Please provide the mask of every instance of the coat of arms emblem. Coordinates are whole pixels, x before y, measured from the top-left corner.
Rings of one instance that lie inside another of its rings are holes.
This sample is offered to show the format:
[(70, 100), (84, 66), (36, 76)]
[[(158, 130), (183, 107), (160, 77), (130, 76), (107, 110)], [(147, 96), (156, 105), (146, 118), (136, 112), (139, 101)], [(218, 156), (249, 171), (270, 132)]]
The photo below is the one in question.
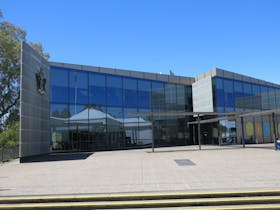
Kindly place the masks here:
[(37, 85), (37, 90), (39, 94), (44, 95), (46, 91), (45, 86), (46, 84), (46, 80), (44, 76), (43, 70), (40, 67), (40, 70), (35, 74)]

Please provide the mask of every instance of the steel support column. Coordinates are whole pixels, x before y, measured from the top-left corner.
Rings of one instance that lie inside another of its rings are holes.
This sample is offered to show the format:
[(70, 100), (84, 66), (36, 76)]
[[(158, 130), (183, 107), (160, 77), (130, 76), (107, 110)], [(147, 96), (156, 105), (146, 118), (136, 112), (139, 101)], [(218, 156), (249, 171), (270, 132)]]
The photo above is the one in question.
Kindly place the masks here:
[(242, 135), (242, 144), (244, 149), (245, 147), (245, 140), (244, 135), (245, 137), (244, 132), (244, 121), (243, 117), (241, 117), (241, 121)]
[(200, 129), (200, 118), (199, 113), (197, 118), (198, 124), (198, 138), (199, 150), (201, 150), (201, 142)]

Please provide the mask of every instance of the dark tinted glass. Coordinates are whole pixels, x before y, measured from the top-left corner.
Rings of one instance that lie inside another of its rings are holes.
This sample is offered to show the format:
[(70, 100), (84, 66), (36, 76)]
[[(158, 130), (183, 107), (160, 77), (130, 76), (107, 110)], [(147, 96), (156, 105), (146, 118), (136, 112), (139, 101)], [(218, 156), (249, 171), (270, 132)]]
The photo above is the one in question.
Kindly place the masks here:
[(261, 86), (261, 97), (262, 109), (266, 110), (269, 109), (270, 109), (268, 94), (268, 87), (264, 86)]
[(269, 91), (268, 93), (269, 101), (270, 109), (276, 109), (276, 100), (275, 102), (276, 98), (275, 89), (271, 87), (267, 90)]
[(173, 84), (166, 84), (165, 89), (165, 99), (166, 109), (168, 110), (172, 110), (172, 111), (176, 110), (177, 106), (177, 86)]
[(192, 98), (192, 86), (185, 86), (185, 93), (186, 103), (185, 110), (190, 112), (193, 111)]
[(184, 111), (185, 109), (186, 102), (187, 104), (188, 102), (186, 99), (186, 95), (185, 86), (181, 85), (177, 85), (177, 110), (179, 110)]
[(152, 82), (152, 106), (153, 112), (162, 111), (164, 111), (165, 106), (165, 102), (164, 89), (165, 84), (160, 82)]

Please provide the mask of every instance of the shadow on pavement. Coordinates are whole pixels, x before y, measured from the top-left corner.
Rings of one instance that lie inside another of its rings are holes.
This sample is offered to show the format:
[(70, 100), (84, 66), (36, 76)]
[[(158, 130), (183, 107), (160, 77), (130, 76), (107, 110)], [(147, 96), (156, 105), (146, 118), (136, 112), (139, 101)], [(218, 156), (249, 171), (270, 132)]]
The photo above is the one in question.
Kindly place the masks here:
[[(245, 148), (243, 148), (243, 145), (227, 145), (215, 146), (211, 147), (211, 145), (202, 145), (201, 147), (201, 151), (220, 150), (236, 150), (234, 149), (240, 150), (248, 148), (257, 149), (275, 150), (274, 146), (270, 144), (246, 144)], [(198, 147), (198, 145), (197, 148), (192, 146), (193, 147), (181, 149), (179, 147), (173, 148), (171, 146), (169, 150), (168, 147), (165, 147), (162, 151), (162, 148), (155, 148), (155, 150), (154, 152), (150, 151), (145, 151), (148, 153), (166, 153), (179, 152), (196, 151), (200, 151)]]
[(40, 162), (59, 161), (77, 160), (82, 160), (86, 159), (93, 154), (95, 154), (92, 152), (79, 152), (75, 153), (52, 153), (44, 155), (36, 156), (35, 156), (24, 158), (24, 161), (21, 161), (25, 163)]

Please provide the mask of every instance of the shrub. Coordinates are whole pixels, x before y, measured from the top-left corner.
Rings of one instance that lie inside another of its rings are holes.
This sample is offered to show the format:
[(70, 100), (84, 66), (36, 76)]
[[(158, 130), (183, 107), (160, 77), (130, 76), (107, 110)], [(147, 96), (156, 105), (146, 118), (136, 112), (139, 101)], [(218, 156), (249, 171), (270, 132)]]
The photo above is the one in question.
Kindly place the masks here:
[(2, 147), (9, 148), (14, 147), (19, 145), (19, 124), (18, 122), (13, 125), (7, 130), (0, 133), (0, 148), (4, 148)]

